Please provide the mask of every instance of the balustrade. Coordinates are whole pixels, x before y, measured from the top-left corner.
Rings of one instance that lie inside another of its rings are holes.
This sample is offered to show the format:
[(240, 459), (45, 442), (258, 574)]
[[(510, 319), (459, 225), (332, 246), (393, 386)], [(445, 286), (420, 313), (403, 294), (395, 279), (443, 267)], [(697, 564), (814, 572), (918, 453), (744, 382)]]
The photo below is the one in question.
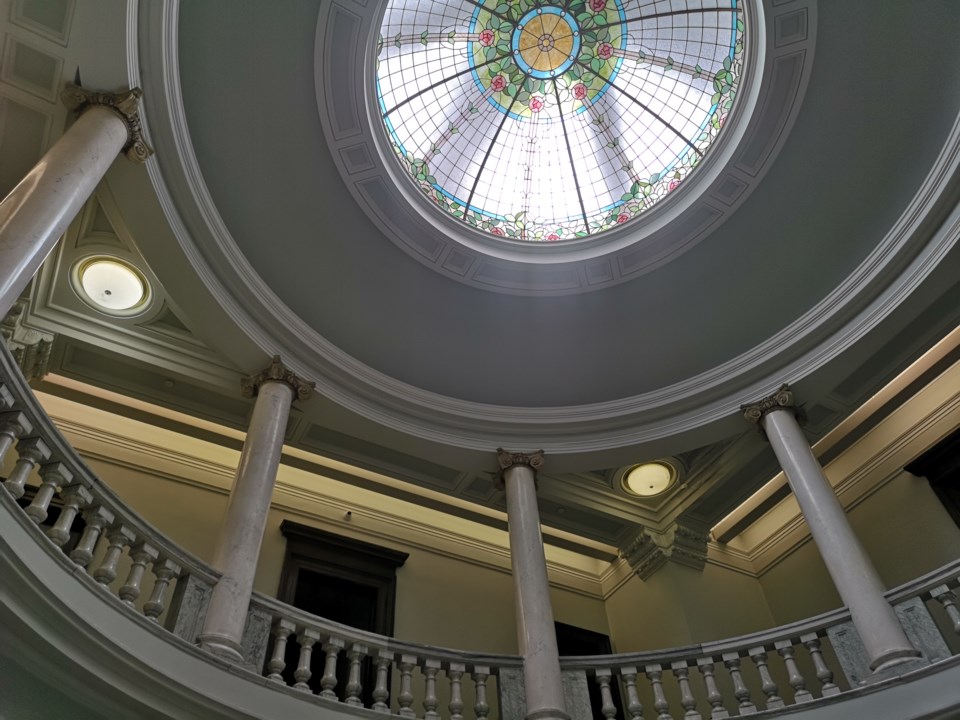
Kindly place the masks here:
[[(214, 587), (218, 573), (156, 532), (97, 479), (43, 413), (5, 350), (0, 351), (0, 455), (15, 451), (17, 460), (1, 492), (5, 507), (21, 506), (21, 522), (50, 553), (60, 553), (75, 570), (75, 577), (108, 602), (176, 642), (197, 638), (178, 614), (185, 591)], [(665, 651), (589, 658), (565, 658), (561, 664), (565, 671), (582, 672), (599, 690), (601, 716), (607, 720), (719, 719), (794, 706), (842, 694), (852, 689), (828, 631), (850, 621), (843, 608), (809, 620), (741, 638)], [(431, 720), (485, 719), (490, 713), (490, 677), (499, 682), (500, 669), (519, 670), (520, 657), (486, 656), (422, 646), (351, 629), (307, 614), (255, 593), (252, 610), (265, 615), (272, 628), (253, 668), (268, 681), (268, 686), (325, 702), (404, 717)], [(919, 600), (933, 609), (938, 631), (956, 645), (960, 630), (960, 604), (957, 599), (959, 561), (886, 594), (892, 606)], [(364, 695), (364, 661), (372, 665), (371, 686)], [(295, 663), (288, 654), (295, 641), (299, 647)]]

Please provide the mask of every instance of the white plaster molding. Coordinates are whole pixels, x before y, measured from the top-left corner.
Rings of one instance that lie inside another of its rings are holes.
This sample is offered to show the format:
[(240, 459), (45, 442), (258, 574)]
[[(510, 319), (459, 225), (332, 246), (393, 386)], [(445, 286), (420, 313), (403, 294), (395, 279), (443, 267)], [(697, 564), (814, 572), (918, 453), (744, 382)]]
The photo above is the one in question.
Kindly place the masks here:
[[(408, 513), (389, 512), (382, 508), (370, 508), (335, 492), (324, 492), (316, 482), (306, 486), (293, 482), (289, 468), (281, 466), (272, 505), (277, 509), (363, 539), (403, 545), (507, 574), (511, 574), (510, 555), (506, 532), (485, 527), (485, 535), (499, 536), (499, 541), (438, 527), (428, 520), (419, 520)], [(188, 451), (149, 443), (63, 416), (51, 415), (58, 428), (84, 458), (222, 495), (228, 495), (235, 475), (235, 467)], [(594, 599), (603, 599), (603, 561), (590, 558), (586, 563), (597, 566), (597, 572), (548, 557), (547, 565), (552, 585)], [(238, 457), (239, 452), (218, 448), (218, 455)], [(347, 510), (352, 514), (349, 521), (344, 520)]]
[(252, 270), (230, 236), (205, 187), (191, 146), (180, 94), (177, 49), (177, 0), (166, 0), (141, 8), (139, 31), (127, 51), (150, 71), (142, 77), (130, 77), (146, 89), (150, 140), (165, 158), (163, 167), (155, 158), (146, 163), (152, 182), (172, 228), (200, 277), (228, 314), (265, 354), (281, 353), (295, 373), (316, 381), (318, 392), (352, 413), (402, 433), (461, 450), (484, 452), (503, 443), (516, 447), (542, 447), (552, 456), (596, 453), (658, 441), (734, 417), (744, 399), (768, 394), (784, 381), (794, 383), (817, 371), (876, 328), (917, 289), (957, 242), (957, 211), (949, 224), (930, 237), (924, 220), (945, 203), (960, 160), (960, 125), (955, 124), (931, 172), (897, 223), (868, 258), (840, 286), (788, 327), (744, 354), (683, 382), (631, 397), (587, 405), (529, 408), (490, 405), (447, 397), (409, 385), (377, 371), (340, 350), (294, 315)]

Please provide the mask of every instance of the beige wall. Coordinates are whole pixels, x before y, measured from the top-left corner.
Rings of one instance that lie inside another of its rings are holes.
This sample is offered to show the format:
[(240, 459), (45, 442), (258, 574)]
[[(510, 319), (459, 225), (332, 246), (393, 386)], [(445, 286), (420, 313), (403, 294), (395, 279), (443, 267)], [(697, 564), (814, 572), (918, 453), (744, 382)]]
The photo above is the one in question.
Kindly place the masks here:
[(768, 628), (774, 624), (758, 579), (709, 563), (702, 572), (683, 566), (667, 564), (646, 581), (633, 577), (607, 599), (606, 608), (615, 652), (642, 651), (720, 639)]
[[(404, 640), (491, 653), (515, 653), (517, 649), (514, 616), (512, 577), (505, 569), (497, 569), (405, 544), (329, 526), (319, 517), (310, 518), (273, 508), (269, 514), (254, 589), (269, 595), (276, 595), (285, 552), (285, 541), (278, 527), (285, 518), (409, 553), (406, 563), (398, 570), (395, 635)], [(224, 515), (227, 497), (223, 492), (197, 487), (106, 461), (87, 459), (90, 465), (108, 485), (148, 521), (177, 543), (207, 561), (211, 558), (220, 521)], [(608, 634), (607, 617), (602, 599), (554, 587), (551, 594), (557, 621)]]
[[(278, 527), (284, 517), (409, 553), (409, 559), (399, 571), (395, 634), (405, 640), (486, 652), (516, 652), (513, 594), (505, 532), (300, 470), (284, 467), (263, 544), (255, 587), (261, 592), (275, 594), (286, 548)], [(730, 637), (803, 618), (839, 606), (839, 600), (812, 542), (806, 541), (767, 568), (759, 578), (710, 563), (702, 572), (669, 563), (646, 582), (632, 576), (602, 599), (600, 577), (607, 569), (604, 563), (553, 548), (552, 597), (556, 620), (610, 635), (615, 651), (624, 652), (661, 648)], [(51, 398), (63, 419), (68, 438), (107, 484), (160, 531), (204, 560), (210, 560), (239, 453), (201, 440)], [(899, 472), (852, 508), (850, 518), (887, 586), (899, 584), (960, 556), (960, 533), (924, 480)], [(779, 525), (771, 524), (752, 542), (773, 557), (783, 549), (770, 541)], [(868, 490), (879, 477), (864, 477), (860, 480)], [(353, 521), (344, 521), (345, 510), (353, 509)], [(792, 538), (802, 538), (802, 528), (794, 528)]]
[[(927, 480), (902, 471), (848, 512), (851, 523), (886, 586), (892, 588), (960, 557), (960, 532), (931, 489)], [(841, 602), (813, 542), (808, 541), (769, 569), (760, 579), (775, 624), (783, 624), (839, 607)]]

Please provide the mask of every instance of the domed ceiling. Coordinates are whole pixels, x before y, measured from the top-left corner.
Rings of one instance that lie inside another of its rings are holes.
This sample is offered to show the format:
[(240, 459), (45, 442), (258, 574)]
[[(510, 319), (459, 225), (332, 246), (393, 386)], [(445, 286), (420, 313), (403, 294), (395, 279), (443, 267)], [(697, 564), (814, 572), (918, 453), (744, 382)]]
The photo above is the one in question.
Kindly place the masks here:
[[(917, 12), (906, 3), (878, 9), (869, 1), (755, 3), (724, 14), (747, 19), (742, 27), (710, 14), (711, 35), (693, 29), (687, 2), (670, 22), (649, 26), (630, 19), (669, 11), (668, 3), (607, 0), (568, 14), (569, 4), (422, 2), (365, 3), (354, 0), (273, 3), (210, 0), (180, 4), (178, 14), (155, 13), (154, 22), (171, 27), (144, 50), (178, 61), (162, 67), (143, 62), (148, 124), (158, 151), (160, 173), (154, 179), (181, 226), (180, 243), (226, 311), (264, 353), (279, 352), (296, 371), (318, 382), (328, 424), (349, 413), (359, 434), (381, 428), (440, 447), (464, 451), (467, 465), (496, 446), (546, 447), (556, 460), (602, 467), (697, 432), (705, 442), (737, 429), (736, 407), (786, 381), (807, 383), (811, 396), (836, 363), (862, 363), (872, 344), (862, 342), (897, 308), (901, 325), (920, 312), (904, 301), (935, 265), (916, 261), (938, 252), (932, 222), (955, 202), (949, 171), (960, 90), (956, 83), (929, 81), (954, 64), (956, 8), (944, 1)], [(675, 133), (660, 131), (661, 145), (644, 145), (642, 128), (658, 121), (635, 102), (654, 77), (689, 99)], [(731, 89), (720, 74), (740, 68), (736, 47), (746, 28), (743, 86), (731, 109), (742, 115), (705, 155), (711, 162), (685, 176), (679, 165), (701, 141), (696, 128), (717, 130)], [(549, 197), (537, 212), (525, 204), (524, 132), (549, 119), (550, 150), (542, 155), (560, 179), (529, 185)], [(465, 103), (479, 108), (488, 142), (499, 124), (517, 137), (499, 147), (449, 130)], [(624, 153), (637, 154), (636, 178), (621, 164), (610, 184), (595, 177)], [(618, 124), (628, 142), (611, 148), (595, 113)], [(453, 199), (489, 212), (474, 225), (450, 210)], [(503, 182), (468, 169), (484, 159), (511, 174)], [(648, 187), (676, 196), (645, 208), (633, 201)], [(414, 35), (425, 33), (431, 66), (421, 74)], [(422, 107), (405, 116), (399, 106), (421, 90)], [(426, 159), (432, 144), (455, 152), (458, 158)], [(590, 186), (597, 196), (590, 208), (571, 200)], [(446, 213), (421, 185), (444, 190)], [(595, 217), (606, 232), (581, 239)], [(493, 232), (512, 215), (515, 236)], [(409, 6), (425, 21), (407, 22)]]

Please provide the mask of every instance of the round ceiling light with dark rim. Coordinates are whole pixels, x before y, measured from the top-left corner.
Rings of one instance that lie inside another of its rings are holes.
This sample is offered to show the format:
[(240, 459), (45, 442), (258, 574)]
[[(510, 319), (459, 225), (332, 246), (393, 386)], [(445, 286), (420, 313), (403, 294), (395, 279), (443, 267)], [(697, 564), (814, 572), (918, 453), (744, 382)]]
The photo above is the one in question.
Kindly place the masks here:
[(743, 0), (723, 0), (709, 5), (697, 0), (482, 0), (388, 0), (377, 45), (376, 99), (388, 140), (407, 176), (434, 206), (472, 229), (510, 241), (552, 242), (591, 237), (631, 222), (674, 192), (703, 161), (734, 107), (744, 62), (747, 21)]

